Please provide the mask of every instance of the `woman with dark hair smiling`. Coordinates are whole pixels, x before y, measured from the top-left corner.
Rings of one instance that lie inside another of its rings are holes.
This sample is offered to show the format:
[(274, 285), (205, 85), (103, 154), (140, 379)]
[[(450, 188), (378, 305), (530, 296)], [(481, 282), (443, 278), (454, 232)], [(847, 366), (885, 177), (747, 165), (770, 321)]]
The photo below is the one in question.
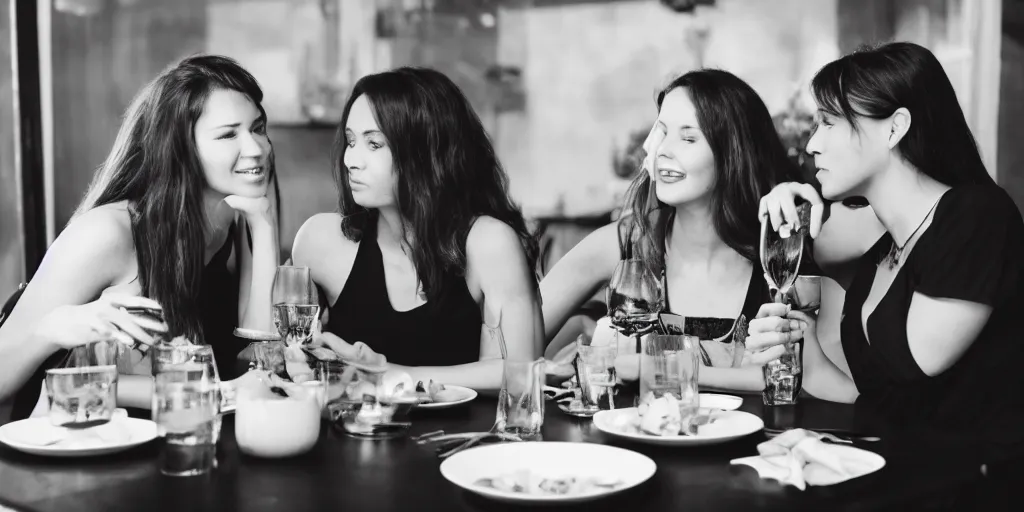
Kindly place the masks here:
[[(293, 250), (294, 264), (307, 266), (329, 305), (322, 341), (340, 353), (350, 353), (355, 342), (387, 357), (391, 367), (408, 372), (414, 380), (432, 379), (445, 383), (490, 390), (500, 388), (502, 349), (510, 359), (532, 359), (540, 356), (543, 326), (534, 271), (538, 248), (517, 206), (509, 199), (506, 177), (481, 122), (458, 87), (442, 74), (428, 69), (403, 68), (364, 77), (357, 82), (344, 109), (336, 140), (336, 176), (339, 188), (339, 213), (320, 214), (308, 219), (297, 234)], [(483, 329), (484, 318), (491, 326), (499, 323), (507, 347), (500, 347)]]
[[(1018, 320), (1024, 309), (1024, 221), (1015, 203), (987, 172), (954, 91), (939, 61), (929, 50), (911, 43), (892, 43), (850, 54), (823, 67), (811, 82), (820, 122), (806, 149), (815, 158), (822, 195), (807, 186), (781, 184), (763, 199), (761, 211), (775, 227), (793, 222), (793, 203), (798, 196), (818, 206), (810, 226), (823, 270), (845, 290), (845, 298), (824, 296), (821, 301), (844, 300), (840, 337), (852, 378), (837, 368), (820, 350), (815, 319), (768, 303), (750, 326), (749, 349), (767, 349), (755, 358), (771, 358), (778, 344), (804, 338), (804, 389), (816, 397), (868, 407), (907, 431), (907, 439), (940, 439), (941, 450), (966, 455), (980, 464), (1024, 457), (1024, 374), (1019, 367), (1024, 355)], [(850, 224), (850, 215), (834, 203), (832, 217), (822, 225), (823, 198), (833, 201), (862, 196), (876, 217)], [(858, 248), (863, 231), (875, 234), (866, 251)]]
[[(656, 275), (664, 273), (666, 310), (686, 316), (688, 333), (694, 334), (701, 322), (724, 324), (727, 333), (741, 314), (752, 319), (759, 306), (771, 297), (758, 261), (759, 225), (755, 216), (759, 198), (776, 184), (795, 179), (798, 173), (787, 157), (764, 102), (748, 84), (726, 71), (708, 69), (689, 72), (672, 81), (657, 97), (658, 118), (644, 147), (648, 152), (643, 171), (630, 186), (624, 210), (628, 213), (619, 221), (596, 230), (558, 261), (541, 283), (547, 339), (553, 339), (570, 315), (609, 281), (620, 256), (620, 244), (631, 244)], [(732, 363), (714, 365), (701, 369), (700, 378), (702, 385), (759, 392), (764, 386), (760, 367), (731, 367)], [(636, 379), (636, 365), (622, 364), (620, 377)], [(701, 335), (705, 349), (713, 349)]]
[[(235, 357), (248, 343), (231, 337), (235, 326), (270, 331), (270, 291), (279, 253), (274, 212), (267, 194), (275, 173), (260, 89), (255, 79), (232, 59), (216, 56), (198, 56), (185, 59), (148, 84), (131, 103), (109, 156), (97, 172), (84, 199), (68, 225), (53, 243), (0, 333), (0, 400), (17, 393), (15, 416), (26, 416), (38, 397), (39, 369), (60, 350), (114, 337), (129, 345), (152, 344), (153, 338), (143, 328), (212, 345), (223, 379), (231, 378), (235, 367)], [(151, 379), (147, 376), (120, 376), (117, 402), (134, 407), (150, 407)], [(146, 320), (124, 310), (131, 307), (162, 308), (165, 324)], [(133, 365), (143, 361), (142, 351), (131, 350)]]

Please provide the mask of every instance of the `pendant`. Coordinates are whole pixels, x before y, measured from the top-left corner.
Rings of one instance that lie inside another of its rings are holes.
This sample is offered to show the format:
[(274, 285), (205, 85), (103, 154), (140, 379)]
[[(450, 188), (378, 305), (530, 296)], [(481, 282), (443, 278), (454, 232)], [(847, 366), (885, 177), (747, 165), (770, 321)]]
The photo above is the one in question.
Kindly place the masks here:
[(887, 260), (889, 270), (895, 269), (899, 262), (900, 256), (901, 258), (902, 249), (900, 248), (893, 242), (889, 251), (885, 258), (886, 262)]

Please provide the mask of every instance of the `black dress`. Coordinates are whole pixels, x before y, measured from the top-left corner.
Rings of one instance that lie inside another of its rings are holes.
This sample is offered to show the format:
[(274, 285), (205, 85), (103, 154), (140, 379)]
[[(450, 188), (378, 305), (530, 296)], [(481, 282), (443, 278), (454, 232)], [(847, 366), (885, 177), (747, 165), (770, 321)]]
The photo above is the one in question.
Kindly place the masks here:
[[(250, 340), (235, 337), (233, 332), (239, 321), (238, 312), (240, 285), (239, 258), (237, 257), (239, 246), (235, 234), (239, 223), (233, 223), (230, 227), (226, 241), (203, 270), (201, 288), (199, 299), (199, 310), (204, 343), (212, 346), (221, 380), (229, 380), (239, 377), (248, 367), (248, 363), (237, 361), (238, 354), (249, 346)], [(231, 269), (228, 264), (233, 252), (235, 256), (235, 269)], [(247, 241), (251, 250), (251, 234), (246, 229)]]
[[(878, 263), (892, 242), (888, 233), (861, 260), (846, 296), (841, 324), (841, 343), (859, 394), (857, 406), (871, 409), (915, 438), (926, 437), (944, 441), (942, 446), (972, 453), (982, 462), (1020, 456), (1024, 451), (1024, 348), (1019, 328), (1024, 308), (1024, 268), (1024, 222), (1014, 202), (1002, 189), (992, 185), (971, 185), (952, 188), (938, 201), (930, 227), (923, 232), (895, 277), (893, 283), (867, 320), (868, 338), (862, 328), (861, 313), (876, 273)], [(935, 377), (928, 376), (916, 365), (907, 340), (907, 316), (915, 291), (930, 297), (963, 300), (992, 306), (992, 314), (978, 337), (953, 366)]]
[(348, 280), (334, 304), (330, 306), (328, 322), (323, 328), (350, 343), (362, 341), (373, 350), (386, 356), (389, 362), (409, 366), (449, 366), (479, 361), (482, 320), (479, 307), (469, 291), (464, 276), (451, 274), (446, 280), (440, 298), (428, 302), (408, 311), (400, 312), (393, 309), (387, 292), (382, 255), (376, 239), (376, 223), (371, 223), (362, 238)]

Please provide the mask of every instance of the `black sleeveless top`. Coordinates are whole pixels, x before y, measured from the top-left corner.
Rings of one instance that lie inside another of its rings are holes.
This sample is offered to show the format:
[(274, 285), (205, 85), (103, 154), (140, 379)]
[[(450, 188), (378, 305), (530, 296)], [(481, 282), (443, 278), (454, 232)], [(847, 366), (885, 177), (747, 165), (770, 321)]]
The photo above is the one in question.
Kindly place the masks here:
[[(866, 338), (862, 324), (862, 310), (875, 278), (878, 262), (890, 247), (892, 239), (887, 233), (859, 261), (855, 276), (846, 294), (841, 325), (841, 343), (859, 394), (857, 406), (869, 408), (895, 424), (907, 426), (907, 437), (939, 439), (947, 449), (962, 449), (986, 461), (1024, 456), (1024, 372), (1020, 368), (1024, 353), (1018, 321), (1024, 310), (1024, 222), (1014, 202), (1001, 188), (991, 185), (958, 186), (946, 192), (937, 204), (930, 227), (920, 237), (885, 294), (868, 318)], [(907, 334), (908, 313), (915, 291), (931, 297), (963, 300), (992, 306), (992, 314), (975, 340), (954, 365), (937, 376), (928, 376), (918, 366), (910, 350)]]
[(389, 362), (407, 366), (449, 366), (479, 361), (482, 320), (479, 307), (470, 293), (463, 276), (452, 274), (445, 280), (441, 296), (409, 311), (400, 312), (393, 309), (387, 292), (382, 255), (377, 240), (376, 224), (371, 222), (358, 247), (357, 254), (345, 286), (335, 302), (329, 309), (329, 319), (323, 330), (333, 333), (349, 343), (362, 341), (373, 350), (386, 356)]
[[(203, 270), (199, 306), (204, 341), (212, 345), (221, 380), (233, 379), (245, 372), (248, 365), (236, 363), (237, 355), (248, 346), (248, 341), (234, 336), (233, 331), (238, 322), (238, 306), (240, 277), (238, 272), (232, 272), (228, 267), (228, 261), (235, 247), (235, 222), (230, 227), (226, 241)], [(66, 358), (69, 350), (61, 349), (50, 356), (44, 362), (17, 392), (13, 398), (11, 420), (15, 421), (29, 417), (38, 400), (46, 370), (55, 367)]]

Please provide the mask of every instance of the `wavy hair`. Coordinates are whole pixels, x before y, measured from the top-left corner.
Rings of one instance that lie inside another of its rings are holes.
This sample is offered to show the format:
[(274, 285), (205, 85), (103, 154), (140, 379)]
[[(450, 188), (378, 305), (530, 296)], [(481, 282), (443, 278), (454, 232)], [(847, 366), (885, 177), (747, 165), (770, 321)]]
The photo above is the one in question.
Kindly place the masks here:
[[(123, 201), (128, 201), (142, 294), (161, 303), (171, 335), (184, 335), (197, 342), (203, 341), (201, 324), (197, 308), (205, 253), (205, 234), (208, 224), (202, 200), (207, 184), (195, 143), (194, 129), (209, 96), (215, 90), (234, 90), (248, 96), (265, 122), (266, 114), (261, 104), (263, 93), (254, 77), (233, 60), (223, 56), (201, 55), (187, 58), (169, 68), (140, 91), (130, 104), (108, 157), (97, 171), (74, 217), (97, 206)], [(276, 174), (272, 152), (269, 159), (269, 177), (276, 185)]]
[(929, 50), (914, 43), (896, 42), (872, 47), (867, 46), (826, 65), (813, 77), (811, 87), (815, 100), (822, 111), (847, 120), (855, 131), (859, 131), (858, 118), (886, 119), (902, 106), (911, 113), (911, 125), (897, 146), (902, 156), (917, 169), (932, 178), (947, 185), (995, 183), (985, 167), (976, 143), (956, 96), (955, 91), (941, 64)]
[[(719, 237), (731, 248), (750, 261), (757, 262), (760, 230), (757, 214), (760, 199), (780, 182), (800, 180), (799, 173), (788, 157), (767, 108), (757, 93), (745, 82), (731, 73), (715, 69), (702, 69), (689, 72), (675, 79), (656, 96), (659, 112), (666, 95), (677, 88), (685, 89), (696, 110), (697, 122), (713, 153), (716, 175), (711, 192), (710, 203), (714, 227)], [(623, 257), (633, 257), (633, 250), (658, 274), (664, 270), (665, 237), (674, 217), (671, 207), (657, 199), (652, 181), (647, 172), (641, 172), (632, 182), (626, 194), (624, 211), (632, 211), (619, 222), (620, 246)]]
[(446, 75), (431, 69), (404, 67), (362, 77), (355, 85), (345, 106), (334, 144), (335, 177), (338, 185), (342, 232), (350, 240), (359, 241), (370, 225), (377, 222), (378, 212), (374, 209), (367, 210), (354, 201), (344, 160), (346, 150), (345, 129), (353, 103), (361, 96), (366, 96), (377, 122), (391, 149), (397, 181), (397, 206), (404, 223), (405, 236), (424, 293), (429, 301), (442, 296), (447, 278), (452, 275), (464, 275), (466, 263), (465, 242), (474, 220), (483, 215), (491, 216), (512, 227), (520, 238), (531, 269), (536, 269), (538, 243), (528, 230), (520, 209), (509, 196), (507, 176), (495, 153), (492, 143), (479, 118), (462, 92)]

